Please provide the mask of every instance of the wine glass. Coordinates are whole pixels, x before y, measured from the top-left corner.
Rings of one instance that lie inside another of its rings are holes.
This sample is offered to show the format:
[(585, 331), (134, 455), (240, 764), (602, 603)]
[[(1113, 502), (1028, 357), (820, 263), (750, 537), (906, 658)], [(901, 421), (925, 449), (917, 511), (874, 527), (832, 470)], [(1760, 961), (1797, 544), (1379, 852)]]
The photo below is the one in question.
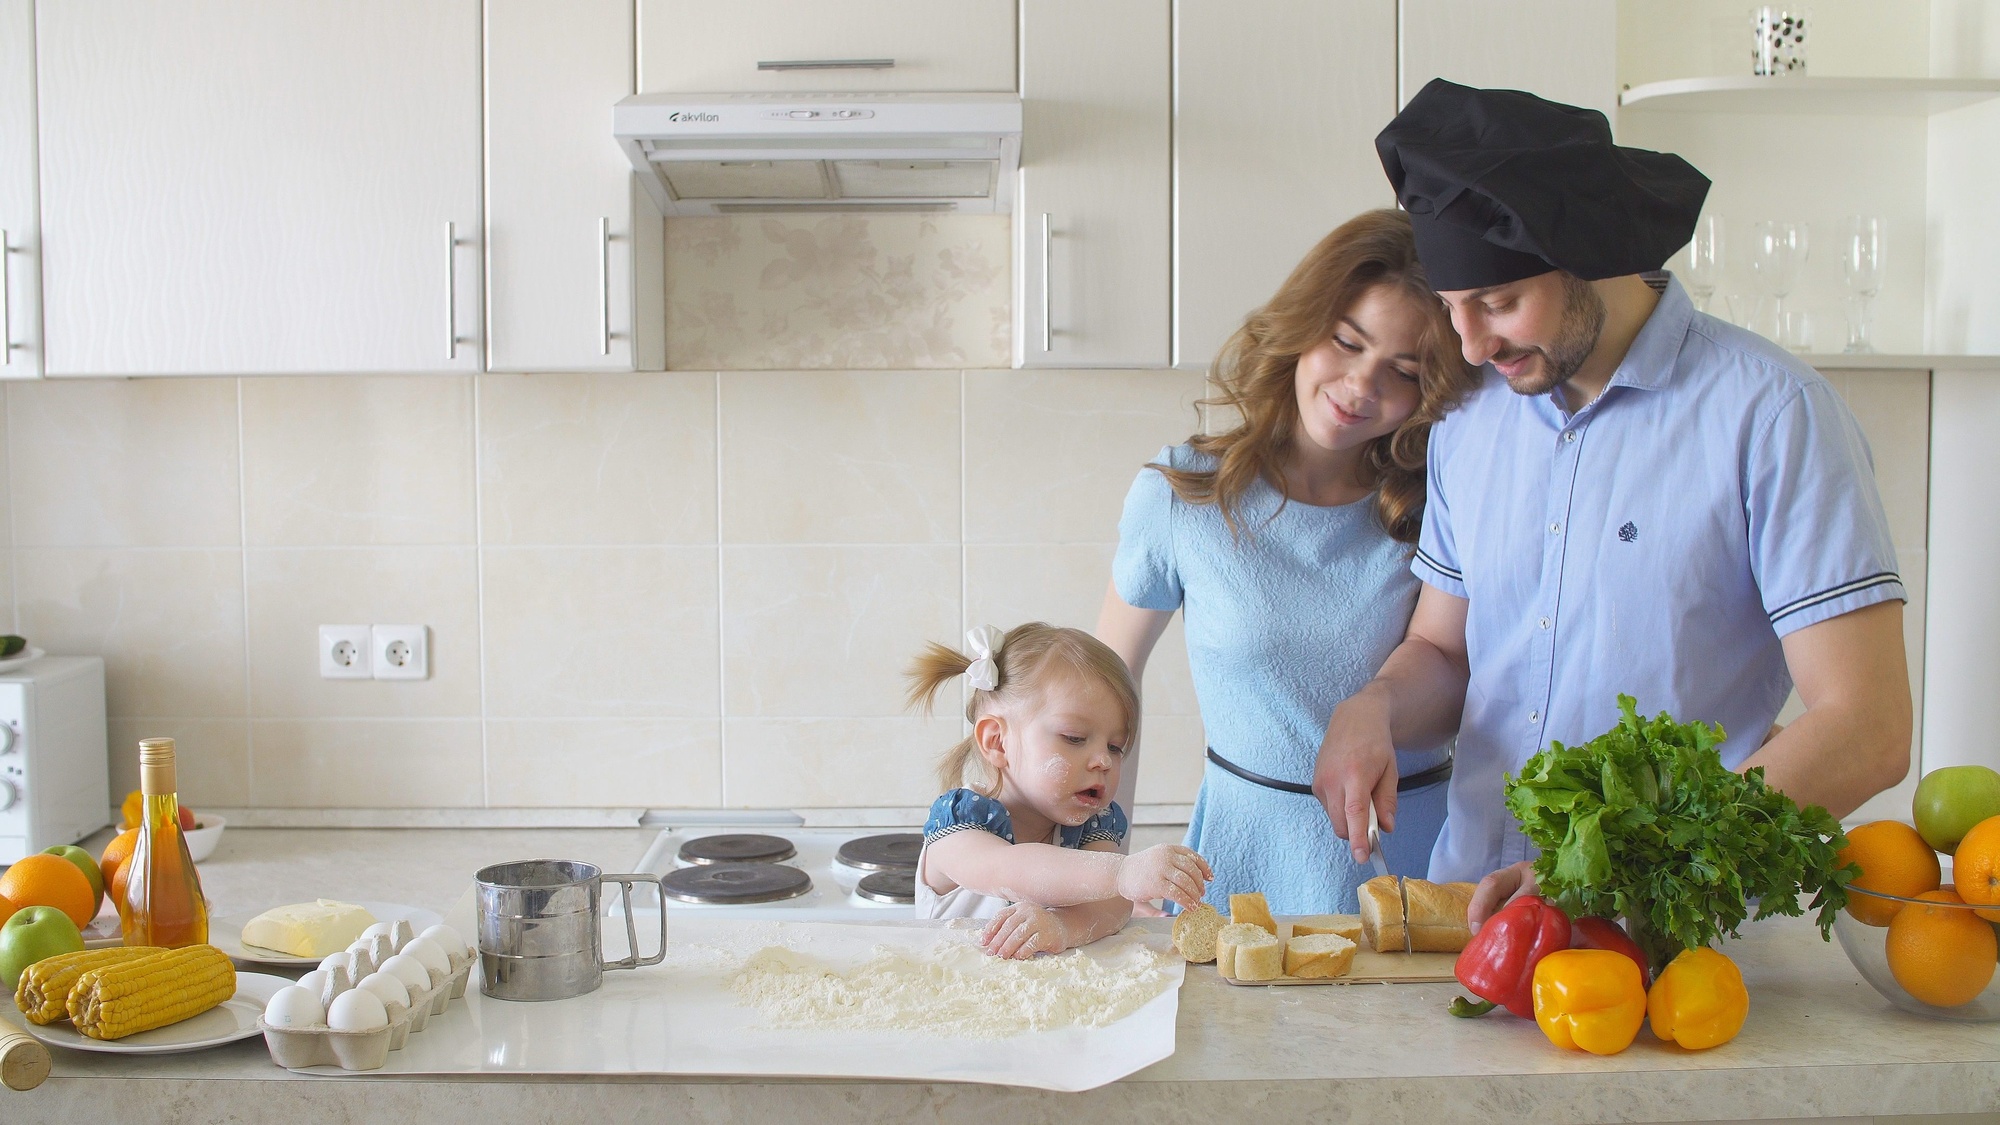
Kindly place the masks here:
[(1880, 290), (1885, 252), (1885, 223), (1880, 217), (1857, 215), (1848, 218), (1842, 256), (1846, 283), (1856, 296), (1849, 299), (1853, 311), (1845, 353), (1871, 353), (1875, 351), (1871, 339), (1870, 303)]
[(1775, 301), (1775, 319), (1779, 325), (1784, 324), (1784, 301), (1796, 285), (1807, 259), (1809, 247), (1809, 227), (1805, 222), (1785, 220), (1765, 220), (1757, 224), (1753, 243), (1752, 270)]
[(1686, 274), (1687, 286), (1694, 299), (1698, 311), (1707, 312), (1709, 301), (1722, 277), (1724, 236), (1723, 222), (1719, 216), (1705, 215), (1698, 221), (1687, 249), (1688, 265)]

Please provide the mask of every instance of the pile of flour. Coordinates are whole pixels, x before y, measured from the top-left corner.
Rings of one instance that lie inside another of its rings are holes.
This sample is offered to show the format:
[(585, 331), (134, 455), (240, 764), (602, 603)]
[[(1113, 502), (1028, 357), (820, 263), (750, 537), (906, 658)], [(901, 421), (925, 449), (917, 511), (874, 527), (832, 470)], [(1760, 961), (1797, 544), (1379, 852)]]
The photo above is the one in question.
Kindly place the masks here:
[(1168, 988), (1170, 959), (1138, 942), (1112, 940), (1121, 944), (1090, 957), (1079, 951), (1021, 961), (995, 959), (964, 941), (942, 941), (921, 953), (878, 946), (868, 961), (845, 971), (797, 950), (775, 946), (756, 951), (728, 981), (739, 1002), (756, 1007), (773, 1026), (789, 1028), (895, 1030), (945, 1033), (958, 1038), (993, 1039), (1069, 1026), (1103, 1027), (1132, 1013)]

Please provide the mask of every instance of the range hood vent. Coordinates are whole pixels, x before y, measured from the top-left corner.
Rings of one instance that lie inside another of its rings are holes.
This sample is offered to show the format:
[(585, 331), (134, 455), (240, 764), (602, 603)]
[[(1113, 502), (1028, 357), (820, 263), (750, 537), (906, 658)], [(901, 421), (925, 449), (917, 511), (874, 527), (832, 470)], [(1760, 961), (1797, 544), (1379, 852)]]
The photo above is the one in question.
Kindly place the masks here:
[(664, 216), (855, 210), (1002, 213), (1010, 211), (1019, 157), (1021, 106), (1015, 95), (966, 94), (888, 95), (645, 95), (626, 98), (614, 106), (614, 135)]

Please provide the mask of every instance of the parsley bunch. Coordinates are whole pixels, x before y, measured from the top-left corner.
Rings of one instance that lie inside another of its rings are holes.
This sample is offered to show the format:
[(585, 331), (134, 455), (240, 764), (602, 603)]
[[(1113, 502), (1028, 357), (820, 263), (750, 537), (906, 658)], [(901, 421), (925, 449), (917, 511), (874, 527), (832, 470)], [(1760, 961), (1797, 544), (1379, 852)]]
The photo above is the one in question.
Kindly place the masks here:
[(1648, 721), (1638, 717), (1634, 698), (1621, 694), (1618, 725), (1580, 747), (1553, 741), (1507, 780), (1506, 803), (1540, 853), (1533, 866), (1543, 892), (1573, 915), (1621, 916), (1658, 971), (1683, 949), (1707, 946), (1724, 934), (1734, 937), (1756, 899), (1755, 918), (1801, 915), (1800, 895), (1809, 895), (1824, 940), (1847, 897), (1845, 887), (1860, 871), (1836, 859), (1846, 840), (1837, 820), (1817, 805), (1804, 808), (1766, 785), (1761, 767), (1739, 774), (1724, 767), (1715, 748), (1725, 736), (1718, 725), (1676, 722), (1664, 713)]

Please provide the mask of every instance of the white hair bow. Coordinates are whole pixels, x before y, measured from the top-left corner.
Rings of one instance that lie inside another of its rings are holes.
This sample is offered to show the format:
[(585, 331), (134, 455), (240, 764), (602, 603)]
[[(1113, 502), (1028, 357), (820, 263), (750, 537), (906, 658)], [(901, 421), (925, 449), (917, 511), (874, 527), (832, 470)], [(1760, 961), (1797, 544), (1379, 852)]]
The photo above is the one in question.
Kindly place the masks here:
[(1005, 635), (992, 625), (981, 625), (968, 631), (966, 638), (968, 648), (975, 658), (968, 667), (965, 674), (971, 686), (976, 689), (990, 691), (995, 690), (999, 686), (1000, 676), (997, 659)]

